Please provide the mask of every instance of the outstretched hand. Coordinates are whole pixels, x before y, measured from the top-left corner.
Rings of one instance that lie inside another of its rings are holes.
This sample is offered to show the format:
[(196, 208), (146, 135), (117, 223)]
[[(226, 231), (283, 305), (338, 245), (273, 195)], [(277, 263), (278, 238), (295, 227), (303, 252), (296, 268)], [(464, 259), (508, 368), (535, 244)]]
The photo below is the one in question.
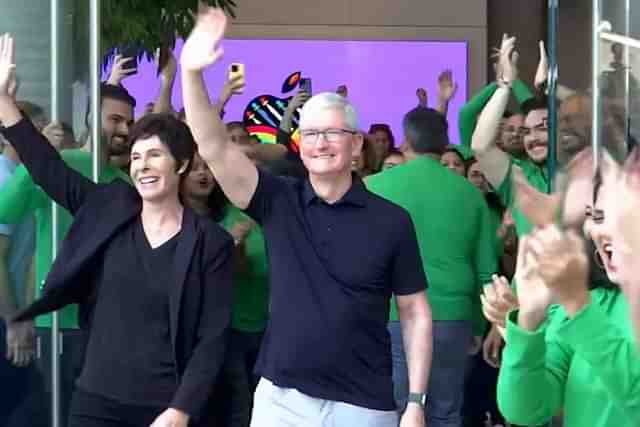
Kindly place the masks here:
[(117, 86), (121, 84), (124, 79), (135, 72), (137, 68), (124, 68), (127, 63), (134, 58), (126, 57), (122, 57), (124, 56), (119, 54), (114, 57), (114, 59), (110, 75), (110, 76), (107, 82), (109, 84)]
[(15, 56), (14, 41), (13, 37), (7, 33), (0, 37), (0, 96), (12, 98), (15, 96), (15, 92), (17, 88)]
[(194, 28), (183, 46), (181, 57), (181, 67), (185, 71), (199, 72), (218, 61), (223, 56), (223, 49), (220, 44), (224, 37), (227, 25), (227, 18), (222, 9), (211, 7), (205, 7), (199, 11)]
[(438, 87), (439, 91), (438, 95), (440, 100), (444, 102), (449, 102), (455, 95), (457, 91), (458, 85), (453, 79), (453, 75), (451, 70), (446, 70), (441, 72), (438, 78)]

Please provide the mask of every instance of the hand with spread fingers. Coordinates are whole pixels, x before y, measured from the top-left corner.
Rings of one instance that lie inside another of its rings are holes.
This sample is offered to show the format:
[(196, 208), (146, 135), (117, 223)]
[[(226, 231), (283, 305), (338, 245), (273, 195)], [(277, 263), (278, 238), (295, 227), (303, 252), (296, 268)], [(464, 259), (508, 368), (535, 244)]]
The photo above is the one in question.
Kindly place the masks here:
[(24, 367), (29, 365), (35, 356), (35, 332), (32, 320), (25, 322), (18, 322), (8, 323), (6, 335), (7, 358), (15, 367)]
[(458, 87), (457, 83), (453, 79), (453, 75), (451, 70), (446, 70), (439, 74), (438, 81), (438, 95), (440, 102), (449, 102), (455, 95), (457, 91)]
[(14, 39), (10, 34), (3, 34), (0, 38), (0, 97), (7, 97), (13, 99), (15, 95), (15, 91), (17, 87)]
[(181, 55), (181, 66), (183, 71), (199, 72), (218, 61), (223, 56), (223, 49), (220, 45), (225, 35), (228, 19), (224, 12), (220, 9), (212, 7), (202, 7), (197, 16), (195, 25), (190, 35), (184, 45)]
[(134, 73), (136, 70), (136, 68), (124, 68), (129, 61), (134, 58), (127, 57), (123, 57), (120, 53), (114, 57), (112, 68), (109, 79), (107, 81), (108, 84), (117, 86), (121, 84), (122, 80)]

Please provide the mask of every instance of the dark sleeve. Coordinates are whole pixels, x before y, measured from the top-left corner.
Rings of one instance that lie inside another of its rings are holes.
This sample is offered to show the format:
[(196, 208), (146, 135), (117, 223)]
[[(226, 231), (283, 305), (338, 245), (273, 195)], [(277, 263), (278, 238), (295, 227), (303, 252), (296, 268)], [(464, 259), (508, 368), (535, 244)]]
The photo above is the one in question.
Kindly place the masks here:
[(69, 211), (73, 215), (80, 208), (87, 196), (97, 186), (93, 182), (67, 165), (60, 155), (41, 133), (34, 127), (30, 120), (24, 118), (12, 127), (2, 129), (2, 133), (15, 149), (34, 182), (38, 185), (47, 193), (49, 197)]
[(248, 207), (245, 209), (245, 213), (261, 225), (267, 220), (272, 210), (273, 201), (278, 192), (282, 191), (286, 184), (285, 180), (274, 175), (258, 167), (258, 183), (256, 189)]
[(392, 292), (397, 295), (408, 295), (426, 290), (428, 287), (428, 281), (424, 269), (414, 225), (408, 213), (404, 212), (397, 223), (398, 227), (397, 234), (396, 250), (394, 254), (393, 260), (391, 280), (392, 286)]
[(202, 301), (196, 345), (184, 371), (180, 385), (169, 407), (184, 411), (192, 417), (196, 419), (200, 418), (205, 410), (212, 391), (213, 386), (223, 364), (227, 343), (227, 335), (231, 319), (232, 297), (232, 259), (233, 241), (227, 236), (225, 243), (215, 256), (206, 267), (202, 275), (203, 285)]
[(277, 144), (285, 145), (289, 150), (290, 142), (290, 134), (283, 130), (279, 128), (277, 129), (276, 140)]

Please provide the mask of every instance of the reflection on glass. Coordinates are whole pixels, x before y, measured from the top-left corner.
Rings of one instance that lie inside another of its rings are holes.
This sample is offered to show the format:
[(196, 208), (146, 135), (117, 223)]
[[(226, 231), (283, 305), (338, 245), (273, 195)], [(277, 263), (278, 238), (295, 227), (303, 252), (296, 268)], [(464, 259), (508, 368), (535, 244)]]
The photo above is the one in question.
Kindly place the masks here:
[[(88, 81), (90, 75), (88, 53), (83, 45), (88, 44), (90, 28), (85, 7), (89, 2), (70, 0), (46, 2), (39, 0), (22, 0), (3, 10), (0, 20), (2, 30), (13, 34), (16, 41), (18, 79), (21, 83), (16, 95), (21, 109), (74, 168), (90, 176), (92, 168), (91, 154), (84, 150), (87, 135)], [(17, 325), (0, 322), (0, 351), (4, 354), (9, 344), (12, 360), (0, 359), (0, 427), (66, 426), (69, 405), (75, 380), (83, 365), (84, 339), (78, 326), (77, 307), (67, 307), (58, 313), (59, 331), (52, 327), (52, 315), (39, 316), (35, 321)], [(54, 239), (60, 243), (72, 222), (69, 213), (60, 208), (56, 223), (52, 219), (52, 203), (30, 178), (24, 167), (17, 165), (10, 146), (4, 146), (0, 161), (0, 250), (7, 249), (0, 257), (0, 307), (7, 318), (40, 296), (44, 281), (52, 263)], [(56, 8), (58, 20), (52, 19), (52, 6)], [(53, 339), (58, 347), (54, 355), (52, 349)], [(57, 77), (54, 87), (51, 78), (55, 73)], [(51, 34), (57, 34), (54, 43)], [(52, 422), (54, 413), (58, 422)], [(54, 238), (54, 223), (57, 233)]]

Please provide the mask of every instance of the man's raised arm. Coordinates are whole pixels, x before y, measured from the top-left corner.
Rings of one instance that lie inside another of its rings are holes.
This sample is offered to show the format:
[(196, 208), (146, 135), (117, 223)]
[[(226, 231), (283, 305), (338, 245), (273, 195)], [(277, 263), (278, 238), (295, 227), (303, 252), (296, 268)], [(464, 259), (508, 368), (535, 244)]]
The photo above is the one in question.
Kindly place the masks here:
[(194, 29), (184, 45), (181, 57), (183, 97), (187, 122), (190, 127), (198, 146), (199, 153), (208, 165), (225, 194), (234, 205), (242, 209), (247, 208), (255, 192), (258, 181), (258, 173), (254, 164), (241, 149), (231, 142), (224, 124), (219, 117), (216, 108), (211, 104), (203, 78), (202, 72), (206, 67), (216, 63), (224, 53), (220, 44), (224, 36), (227, 23), (227, 18), (222, 10), (208, 7), (199, 12)]

